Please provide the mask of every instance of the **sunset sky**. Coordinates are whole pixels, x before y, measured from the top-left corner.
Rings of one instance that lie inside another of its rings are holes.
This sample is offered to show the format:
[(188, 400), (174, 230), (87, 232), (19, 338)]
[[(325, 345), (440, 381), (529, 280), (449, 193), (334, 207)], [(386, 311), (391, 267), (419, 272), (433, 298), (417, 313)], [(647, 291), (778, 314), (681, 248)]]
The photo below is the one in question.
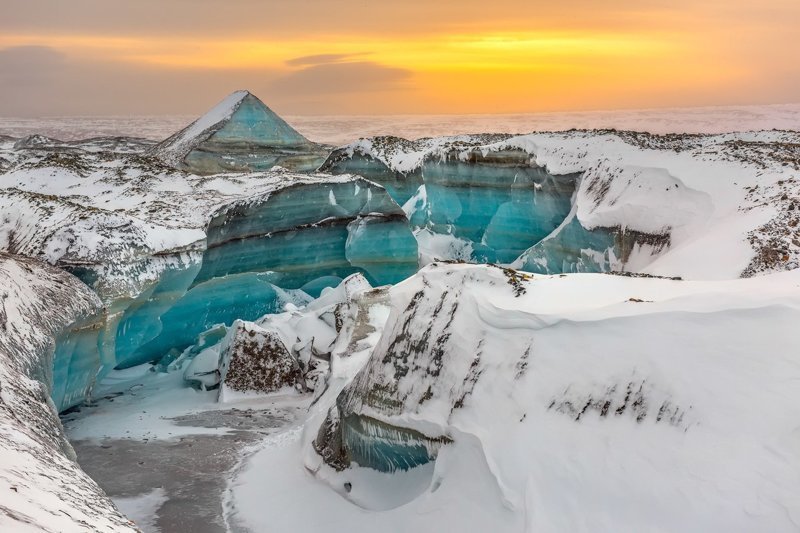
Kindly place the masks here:
[(278, 112), (293, 114), (496, 113), (800, 102), (800, 0), (456, 0), (283, 0), (0, 0), (0, 117), (88, 114), (199, 114), (234, 89), (248, 88)]

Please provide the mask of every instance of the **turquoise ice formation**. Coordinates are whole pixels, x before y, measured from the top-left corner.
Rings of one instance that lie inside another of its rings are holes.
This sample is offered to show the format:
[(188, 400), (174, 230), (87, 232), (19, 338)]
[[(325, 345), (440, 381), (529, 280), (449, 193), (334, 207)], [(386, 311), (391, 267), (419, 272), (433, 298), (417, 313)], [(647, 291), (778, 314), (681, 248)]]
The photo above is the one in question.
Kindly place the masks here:
[(309, 141), (294, 129), (256, 97), (247, 91), (237, 91), (229, 96), (205, 115), (184, 129), (157, 145), (151, 150), (152, 154), (177, 168), (200, 174), (239, 171), (261, 171), (268, 170), (277, 165), (291, 170), (305, 172), (313, 171), (324, 161), (328, 151), (325, 147)]
[[(333, 153), (321, 168), (334, 174), (353, 171), (384, 186), (399, 204), (404, 204), (413, 226), (418, 229), (424, 228), (436, 234), (449, 236), (471, 243), (473, 261), (483, 263), (491, 262), (510, 263), (526, 250), (547, 236), (561, 224), (570, 212), (573, 197), (579, 178), (577, 174), (553, 175), (531, 162), (531, 155), (521, 150), (509, 149), (483, 152), (477, 148), (464, 152), (462, 146), (457, 145), (425, 157), (419, 165), (407, 172), (392, 170), (383, 160), (357, 150), (351, 152), (341, 149)], [(385, 142), (397, 143), (397, 151), (403, 151), (406, 141), (391, 139)]]
[(341, 426), (343, 446), (350, 460), (361, 466), (385, 472), (393, 472), (399, 470), (407, 470), (427, 463), (434, 459), (445, 439), (431, 439), (414, 430), (392, 426), (366, 416), (350, 415), (343, 420)]
[[(94, 290), (105, 304), (102, 311), (77, 323), (60, 335), (54, 352), (52, 400), (61, 411), (90, 398), (94, 385), (113, 369), (160, 361), (165, 367), (204, 332), (220, 324), (231, 325), (236, 319), (251, 320), (280, 311), (287, 302), (300, 306), (353, 273), (361, 273), (375, 286), (396, 283), (414, 274), (418, 267), (418, 250), (405, 213), (380, 185), (354, 176), (308, 176), (281, 172), (266, 175), (230, 175), (230, 183), (240, 179), (259, 180), (258, 194), (229, 196), (230, 200), (219, 202), (219, 196), (209, 197), (216, 203), (200, 204), (196, 200), (212, 193), (203, 190), (183, 198), (200, 212), (196, 218), (200, 226), (195, 231), (183, 211), (169, 212), (157, 205), (167, 224), (179, 222), (178, 230), (189, 236), (180, 247), (157, 251), (142, 242), (141, 232), (121, 215), (107, 220), (104, 212), (69, 205), (69, 215), (62, 215), (72, 229), (85, 220), (92, 231), (114, 236), (114, 246), (97, 248), (98, 254), (73, 258), (60, 264)], [(53, 228), (31, 226), (31, 235), (41, 237), (31, 245), (47, 248)], [(56, 199), (47, 199), (56, 211), (63, 205)], [(206, 238), (192, 243), (193, 231)], [(168, 230), (158, 227), (159, 237)]]
[(417, 272), (417, 244), (403, 212), (383, 189), (363, 179), (309, 179), (304, 182), (297, 181), (275, 191), (225, 205), (211, 219), (206, 230), (206, 247), (199, 262), (164, 271), (155, 286), (139, 295), (125, 310), (116, 329), (114, 361), (117, 368), (124, 368), (159, 359), (170, 352), (179, 351), (193, 344), (201, 333), (217, 324), (231, 324), (235, 319), (254, 320), (266, 314), (279, 312), (286, 303), (303, 304), (325, 287), (334, 286), (349, 275), (360, 271), (373, 285), (394, 284)]

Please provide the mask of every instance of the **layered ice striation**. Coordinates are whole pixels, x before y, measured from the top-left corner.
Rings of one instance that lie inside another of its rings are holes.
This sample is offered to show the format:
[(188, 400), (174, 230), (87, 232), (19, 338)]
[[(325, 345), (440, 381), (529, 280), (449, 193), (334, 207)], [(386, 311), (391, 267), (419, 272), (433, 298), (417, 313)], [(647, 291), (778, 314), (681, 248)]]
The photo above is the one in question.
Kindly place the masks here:
[(413, 274), (417, 268), (417, 246), (404, 214), (383, 189), (361, 178), (317, 177), (297, 177), (270, 192), (226, 205), (213, 216), (207, 228), (207, 247), (203, 254), (201, 265), (188, 290), (161, 318), (162, 328), (158, 336), (150, 343), (142, 345), (131, 361), (117, 361), (121, 365), (126, 366), (151, 359), (170, 349), (181, 349), (193, 343), (198, 334), (218, 323), (231, 324), (235, 319), (253, 320), (267, 314), (279, 312), (286, 303), (305, 302), (308, 296), (317, 297), (323, 287), (336, 285), (353, 272), (359, 272), (376, 285), (395, 283)]
[(434, 149), (426, 150), (420, 142), (414, 143), (394, 138), (378, 138), (334, 151), (322, 168), (330, 173), (355, 172), (383, 185), (398, 202), (404, 205), (414, 226), (456, 240), (469, 242), (472, 261), (510, 263), (529, 247), (540, 241), (558, 227), (569, 213), (578, 178), (577, 174), (554, 176), (536, 164), (529, 153), (518, 149), (483, 150), (478, 143), (494, 138), (477, 137), (473, 139), (454, 140), (444, 139)]
[(205, 115), (184, 129), (154, 147), (150, 153), (174, 167), (201, 174), (237, 171), (263, 171), (278, 166), (301, 172), (315, 171), (324, 160), (328, 152), (325, 147), (309, 141), (289, 125), (256, 97), (247, 91), (237, 91), (227, 97)]
[(104, 304), (104, 311), (75, 325), (75, 333), (57, 344), (53, 396), (59, 410), (81, 402), (90, 392), (95, 379), (110, 370), (175, 356), (207, 329), (239, 319), (252, 320), (269, 313), (279, 312), (286, 303), (303, 303), (357, 271), (376, 284), (394, 283), (417, 271), (417, 246), (403, 211), (379, 185), (354, 176), (301, 175), (284, 172), (221, 175), (201, 177), (167, 167), (138, 153), (124, 155), (74, 148), (67, 154), (30, 148), (15, 153), (11, 169), (0, 177), (0, 209), (0, 249), (40, 258), (71, 271), (97, 292)]
[[(797, 137), (787, 132), (709, 136), (660, 136), (610, 131), (571, 131), (514, 136), (504, 135), (471, 135), (410, 141), (392, 137), (362, 139), (334, 151), (321, 168), (332, 173), (353, 171), (384, 185), (406, 211), (417, 235), (424, 263), (436, 258), (505, 264), (539, 273), (626, 271), (645, 271), (661, 275), (717, 276), (713, 268), (687, 269), (688, 261), (661, 260), (670, 250), (681, 256), (698, 252), (709, 256), (707, 265), (716, 264), (714, 256), (738, 247), (744, 234), (729, 222), (743, 210), (770, 210), (746, 198), (742, 182), (752, 183), (762, 166), (771, 176), (766, 180), (784, 192), (771, 194), (775, 199), (791, 203), (784, 178), (785, 145)], [(743, 271), (753, 255), (748, 249), (737, 250), (737, 257), (730, 269)], [(793, 257), (780, 251), (794, 248), (784, 242), (770, 258)], [(737, 219), (752, 229), (752, 223)]]

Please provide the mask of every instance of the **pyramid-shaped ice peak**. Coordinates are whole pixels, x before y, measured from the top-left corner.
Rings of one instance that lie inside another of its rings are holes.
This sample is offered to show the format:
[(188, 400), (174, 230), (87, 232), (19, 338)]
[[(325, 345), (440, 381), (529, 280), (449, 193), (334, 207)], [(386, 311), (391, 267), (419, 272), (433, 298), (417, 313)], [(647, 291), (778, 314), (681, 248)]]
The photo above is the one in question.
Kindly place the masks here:
[(229, 95), (204, 115), (185, 128), (154, 147), (151, 153), (172, 166), (204, 174), (217, 172), (251, 170), (265, 170), (277, 164), (300, 170), (314, 170), (320, 163), (321, 149), (300, 134), (249, 91), (239, 90)]

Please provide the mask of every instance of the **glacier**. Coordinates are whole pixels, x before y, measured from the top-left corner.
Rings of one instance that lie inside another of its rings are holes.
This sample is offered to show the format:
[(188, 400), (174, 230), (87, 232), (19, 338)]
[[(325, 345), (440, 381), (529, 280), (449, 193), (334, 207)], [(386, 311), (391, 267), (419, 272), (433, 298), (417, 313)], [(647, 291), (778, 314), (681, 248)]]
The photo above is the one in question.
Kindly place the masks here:
[[(0, 250), (15, 306), (28, 306), (24, 313), (4, 311), (14, 332), (30, 321), (37, 329), (35, 343), (6, 337), (0, 369), (32, 399), (14, 403), (1, 428), (47, 433), (43, 446), (68, 462), (73, 456), (55, 415), (61, 410), (101, 400), (106, 418), (84, 415), (84, 428), (108, 422), (123, 435), (145, 418), (140, 435), (149, 439), (148, 425), (188, 407), (191, 394), (236, 410), (276, 402), (298, 410), (301, 426), (281, 428), (231, 474), (232, 521), (258, 532), (263, 508), (274, 511), (276, 527), (319, 522), (287, 497), (321, 504), (326, 519), (346, 521), (355, 532), (380, 527), (419, 531), (431, 515), (466, 530), (640, 530), (659, 522), (665, 529), (788, 530), (797, 514), (795, 489), (788, 474), (799, 465), (781, 420), (795, 415), (786, 377), (798, 374), (790, 330), (799, 309), (795, 271), (800, 264), (797, 131), (662, 136), (610, 130), (444, 137), (410, 141), (392, 136), (363, 139), (335, 149), (309, 142), (248, 92), (239, 90), (185, 129), (159, 144), (145, 139), (103, 138), (66, 142), (36, 134), (24, 139), (0, 138)], [(64, 501), (111, 531), (130, 527), (97, 486), (69, 461), (75, 491), (90, 502)], [(121, 376), (142, 376), (147, 383), (187, 383), (182, 400), (150, 386), (139, 411), (134, 398), (115, 421), (107, 387)], [(267, 470), (290, 486), (265, 502)], [(32, 494), (27, 501), (49, 509), (46, 495)], [(68, 293), (75, 299), (61, 309), (48, 309), (48, 299), (64, 303)], [(12, 518), (27, 504), (14, 500)], [(644, 478), (664, 480), (660, 489)]]

